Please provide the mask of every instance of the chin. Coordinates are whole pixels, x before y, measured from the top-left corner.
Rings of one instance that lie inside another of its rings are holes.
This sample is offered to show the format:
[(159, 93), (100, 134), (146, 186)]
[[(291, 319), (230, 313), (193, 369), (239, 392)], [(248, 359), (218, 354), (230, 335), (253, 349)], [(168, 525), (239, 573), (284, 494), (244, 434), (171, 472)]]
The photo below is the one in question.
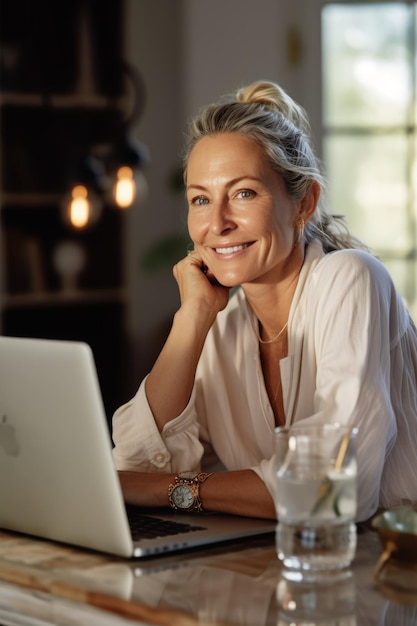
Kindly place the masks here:
[(232, 277), (220, 276), (221, 277), (216, 277), (216, 280), (223, 286), (228, 288), (232, 288), (240, 286), (243, 283), (236, 278)]

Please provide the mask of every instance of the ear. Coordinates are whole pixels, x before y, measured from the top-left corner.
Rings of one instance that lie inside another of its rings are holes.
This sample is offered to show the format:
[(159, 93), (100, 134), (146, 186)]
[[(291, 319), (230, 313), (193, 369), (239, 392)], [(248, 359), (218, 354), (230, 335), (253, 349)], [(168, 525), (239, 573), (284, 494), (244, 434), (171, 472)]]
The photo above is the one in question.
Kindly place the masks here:
[(305, 224), (311, 219), (315, 212), (317, 207), (320, 195), (320, 185), (315, 181), (313, 180), (305, 197), (301, 203), (299, 213), (299, 217), (303, 219)]

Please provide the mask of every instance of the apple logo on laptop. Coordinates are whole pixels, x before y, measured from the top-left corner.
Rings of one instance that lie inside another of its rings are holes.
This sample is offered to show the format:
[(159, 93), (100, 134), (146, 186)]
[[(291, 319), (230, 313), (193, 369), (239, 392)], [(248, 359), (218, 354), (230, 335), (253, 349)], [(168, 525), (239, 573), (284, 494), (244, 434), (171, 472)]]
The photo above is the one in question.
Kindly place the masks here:
[(11, 456), (18, 456), (20, 449), (16, 436), (15, 429), (7, 420), (7, 416), (4, 414), (0, 423), (0, 446), (3, 447), (6, 453)]

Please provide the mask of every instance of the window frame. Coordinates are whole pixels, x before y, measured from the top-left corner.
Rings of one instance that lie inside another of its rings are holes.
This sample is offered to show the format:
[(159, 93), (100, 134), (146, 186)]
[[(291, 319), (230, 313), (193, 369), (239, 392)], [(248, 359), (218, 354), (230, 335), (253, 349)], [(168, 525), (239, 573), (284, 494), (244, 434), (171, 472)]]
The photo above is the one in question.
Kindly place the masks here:
[[(415, 0), (298, 0), (297, 5), (298, 26), (302, 43), (302, 61), (298, 70), (299, 99), (308, 112), (311, 123), (316, 152), (322, 160), (326, 171), (324, 148), (326, 136), (337, 133), (337, 127), (326, 127), (324, 117), (324, 98), (322, 44), (322, 9), (329, 4), (371, 5), (392, 4), (410, 5), (414, 10), (415, 27), (410, 45), (414, 51), (415, 62), (413, 76), (414, 108), (407, 126), (397, 125), (392, 127), (392, 132), (405, 128), (408, 139), (407, 150), (411, 152), (408, 158), (408, 168), (406, 176), (408, 193), (405, 218), (409, 226), (410, 247), (402, 253), (388, 249), (375, 251), (389, 267), (390, 262), (404, 261), (409, 262), (410, 269), (409, 276), (407, 270), (406, 293), (403, 294), (412, 313), (417, 315), (417, 103), (417, 4)], [(378, 127), (366, 126), (360, 129), (353, 125), (349, 127), (343, 127), (343, 135), (348, 136), (347, 130), (352, 130), (351, 136), (361, 134), (375, 137), (378, 133)]]

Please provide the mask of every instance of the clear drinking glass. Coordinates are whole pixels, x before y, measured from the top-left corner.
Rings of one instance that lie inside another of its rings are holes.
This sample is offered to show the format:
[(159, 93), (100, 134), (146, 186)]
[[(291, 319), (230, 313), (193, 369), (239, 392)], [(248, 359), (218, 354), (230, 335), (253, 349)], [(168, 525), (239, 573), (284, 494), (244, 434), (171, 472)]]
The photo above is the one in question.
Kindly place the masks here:
[(356, 548), (356, 527), (354, 522), (357, 506), (357, 488), (356, 481), (357, 471), (355, 442), (358, 429), (337, 424), (304, 425), (300, 422), (289, 428), (276, 428), (276, 506), (278, 521), (276, 536), (277, 553), (284, 566), (283, 575), (289, 581), (328, 581), (343, 576), (353, 559)]

